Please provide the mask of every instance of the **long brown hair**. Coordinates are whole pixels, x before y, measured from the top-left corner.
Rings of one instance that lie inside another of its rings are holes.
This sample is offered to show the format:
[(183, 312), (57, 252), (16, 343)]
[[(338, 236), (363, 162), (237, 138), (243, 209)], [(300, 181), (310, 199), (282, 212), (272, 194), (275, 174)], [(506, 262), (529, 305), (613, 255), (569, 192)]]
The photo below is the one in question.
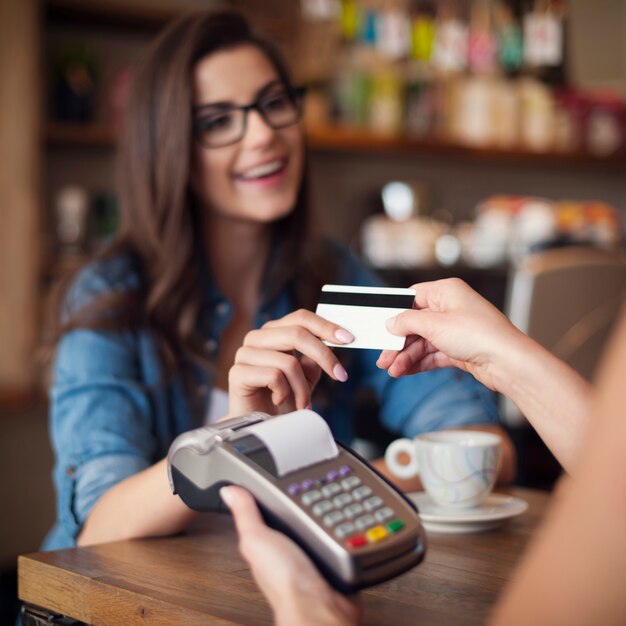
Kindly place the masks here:
[[(97, 297), (85, 307), (64, 316), (61, 311), (67, 290), (65, 286), (58, 290), (52, 318), (52, 346), (65, 333), (77, 327), (115, 330), (146, 328), (156, 339), (168, 378), (176, 372), (182, 363), (192, 361), (210, 364), (205, 344), (198, 335), (198, 320), (203, 300), (200, 271), (202, 253), (198, 235), (198, 214), (188, 185), (192, 147), (192, 72), (197, 61), (216, 51), (248, 44), (256, 46), (269, 58), (284, 85), (291, 86), (289, 74), (281, 57), (271, 44), (255, 33), (241, 15), (232, 11), (192, 13), (175, 21), (158, 37), (135, 74), (127, 111), (126, 126), (119, 153), (119, 188), (122, 218), (120, 231), (115, 241), (94, 260), (105, 261), (122, 256), (128, 259), (141, 278), (138, 289), (114, 290)], [(321, 258), (328, 262), (329, 254), (318, 254), (309, 234), (307, 177), (305, 172), (293, 212), (273, 224), (272, 249), (261, 287), (268, 299), (292, 282), (297, 306), (311, 307), (321, 284), (332, 271), (330, 265), (317, 262)]]

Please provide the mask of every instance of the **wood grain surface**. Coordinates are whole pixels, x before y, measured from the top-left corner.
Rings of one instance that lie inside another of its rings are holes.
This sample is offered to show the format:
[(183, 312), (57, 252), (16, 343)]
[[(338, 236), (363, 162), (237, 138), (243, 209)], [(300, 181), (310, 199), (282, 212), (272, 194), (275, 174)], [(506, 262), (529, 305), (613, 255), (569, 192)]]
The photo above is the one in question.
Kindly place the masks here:
[[(90, 547), (21, 556), (19, 560), (19, 597), (25, 601), (95, 625), (112, 626), (142, 624), (167, 625), (226, 624), (251, 625), (272, 623), (271, 611), (255, 585), (245, 564), (238, 554), (234, 529), (228, 516), (210, 514), (186, 534), (174, 537), (125, 541)], [(549, 501), (549, 493), (516, 489), (512, 493), (527, 500), (531, 506), (526, 513), (494, 530), (476, 534), (448, 535), (430, 533), (427, 557), (423, 564), (402, 576), (361, 593), (365, 625), (447, 625), (483, 623), (540, 520)]]

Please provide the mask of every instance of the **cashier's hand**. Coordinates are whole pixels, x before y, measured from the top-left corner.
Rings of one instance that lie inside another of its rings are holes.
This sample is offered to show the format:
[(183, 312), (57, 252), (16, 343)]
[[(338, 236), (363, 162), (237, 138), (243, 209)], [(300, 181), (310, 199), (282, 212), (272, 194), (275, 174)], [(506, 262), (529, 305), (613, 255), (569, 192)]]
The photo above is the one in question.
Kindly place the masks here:
[(270, 414), (283, 413), (310, 406), (312, 392), (320, 377), (322, 370), (336, 381), (347, 381), (347, 373), (331, 349), (323, 343), (322, 339), (335, 343), (347, 344), (355, 339), (349, 332), (309, 311), (301, 309), (280, 319), (268, 322), (259, 329), (251, 331), (245, 336), (243, 344), (236, 353), (234, 363), (229, 372), (229, 416), (235, 416), (257, 411), (262, 411)]
[(498, 390), (498, 373), (512, 346), (529, 340), (502, 313), (460, 279), (452, 278), (431, 282), (418, 283), (412, 287), (416, 293), (414, 310), (406, 311), (387, 321), (387, 328), (393, 334), (407, 337), (406, 345), (402, 351), (383, 351), (376, 364), (394, 377), (441, 368), (455, 367), (468, 372), (485, 385), (493, 390)]
[(275, 624), (279, 626), (323, 626), (352, 626), (358, 623), (360, 612), (356, 604), (330, 587), (322, 577), (304, 552), (292, 541), (283, 534), (267, 527), (262, 519), (253, 497), (244, 489), (232, 486), (221, 489), (220, 495), (231, 511), (237, 528), (240, 552), (249, 565), (256, 583), (267, 599), (274, 613)]

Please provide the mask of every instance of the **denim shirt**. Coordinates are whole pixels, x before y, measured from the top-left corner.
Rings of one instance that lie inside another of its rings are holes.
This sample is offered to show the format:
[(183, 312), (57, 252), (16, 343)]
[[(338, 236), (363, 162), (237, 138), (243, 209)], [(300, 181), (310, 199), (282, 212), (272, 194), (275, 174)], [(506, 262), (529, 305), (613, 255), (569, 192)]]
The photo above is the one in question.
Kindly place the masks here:
[[(99, 497), (119, 482), (149, 467), (165, 456), (172, 441), (178, 434), (201, 425), (191, 408), (180, 377), (167, 385), (161, 383), (161, 365), (155, 342), (147, 331), (125, 332), (78, 329), (65, 334), (58, 345), (50, 394), (50, 430), (55, 457), (54, 480), (57, 504), (57, 521), (44, 542), (44, 549), (56, 549), (73, 546), (87, 516)], [(371, 388), (380, 402), (379, 419), (392, 432), (409, 437), (436, 429), (499, 421), (494, 395), (469, 375), (454, 369), (440, 370), (394, 379), (374, 365), (380, 353), (370, 350), (351, 350), (346, 365), (350, 377), (346, 383), (329, 383), (333, 393), (323, 407), (312, 403), (327, 421), (336, 438), (348, 443), (352, 439), (355, 422), (354, 400), (357, 389)], [(117, 259), (84, 268), (66, 298), (69, 309), (77, 309), (104, 292), (139, 288), (139, 277), (127, 260)], [(232, 308), (207, 276), (205, 288), (207, 313), (201, 321), (201, 330), (211, 351), (217, 352), (221, 334), (230, 321)], [(341, 271), (337, 282), (358, 285), (380, 284), (348, 250), (337, 247)], [(288, 288), (272, 302), (263, 303), (256, 315), (255, 324), (258, 328), (269, 320), (280, 318), (293, 310), (293, 299)], [(211, 382), (207, 377), (202, 383), (207, 402), (210, 396)]]

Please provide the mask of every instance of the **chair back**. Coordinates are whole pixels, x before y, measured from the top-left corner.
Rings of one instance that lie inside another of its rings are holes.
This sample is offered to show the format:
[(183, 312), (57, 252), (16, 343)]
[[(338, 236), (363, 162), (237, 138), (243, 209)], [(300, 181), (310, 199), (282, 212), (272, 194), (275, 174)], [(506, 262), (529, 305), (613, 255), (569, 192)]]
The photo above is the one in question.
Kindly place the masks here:
[[(514, 268), (508, 284), (505, 312), (514, 324), (576, 370), (588, 380), (592, 378), (606, 342), (626, 298), (626, 254), (624, 250), (613, 252), (583, 246), (553, 249), (530, 255)], [(504, 398), (501, 408), (504, 421), (509, 427), (524, 424), (525, 419), (513, 403)]]

